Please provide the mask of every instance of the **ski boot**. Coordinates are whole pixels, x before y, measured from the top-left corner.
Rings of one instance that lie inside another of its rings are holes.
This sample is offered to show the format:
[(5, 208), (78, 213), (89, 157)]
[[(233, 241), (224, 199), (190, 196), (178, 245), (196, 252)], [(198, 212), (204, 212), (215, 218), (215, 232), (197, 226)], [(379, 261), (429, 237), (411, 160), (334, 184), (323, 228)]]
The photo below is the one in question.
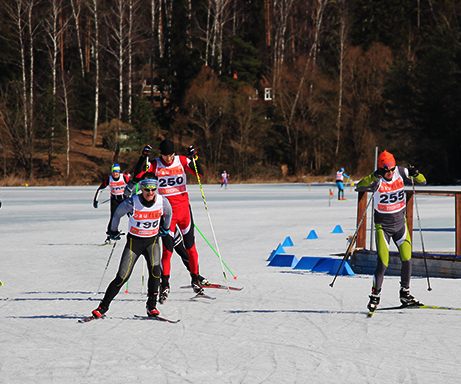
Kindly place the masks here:
[(163, 286), (161, 287), (161, 291), (159, 297), (159, 303), (161, 304), (165, 304), (163, 303), (167, 300), (170, 290), (169, 285), (165, 286)]
[(110, 235), (110, 233), (108, 232), (106, 232), (107, 238), (106, 238), (104, 243), (107, 244), (111, 244)]
[(403, 306), (422, 306), (423, 304), (413, 296), (410, 293), (410, 289), (408, 288), (401, 287), (399, 295), (400, 297), (400, 301)]
[(200, 283), (200, 284), (202, 287), (205, 286), (209, 286), (210, 284), (210, 283), (207, 279), (200, 275), (198, 275), (198, 279)]
[(103, 303), (101, 302), (98, 307), (98, 308), (92, 311), (92, 314), (94, 318), (100, 318), (104, 317), (104, 314), (108, 311), (109, 307)]
[(146, 306), (147, 316), (152, 317), (158, 316), (159, 314), (159, 312), (156, 307), (156, 296), (158, 295), (154, 295), (154, 297), (149, 297), (146, 303)]
[(191, 274), (191, 284), (194, 291), (197, 295), (202, 294), (203, 294), (203, 288), (201, 283), (199, 279), (199, 275), (195, 274)]
[(374, 312), (379, 304), (380, 302), (380, 289), (379, 291), (373, 288), (372, 291), (371, 295), (369, 296), (369, 300), (370, 299), (368, 304), (367, 307), (370, 312)]

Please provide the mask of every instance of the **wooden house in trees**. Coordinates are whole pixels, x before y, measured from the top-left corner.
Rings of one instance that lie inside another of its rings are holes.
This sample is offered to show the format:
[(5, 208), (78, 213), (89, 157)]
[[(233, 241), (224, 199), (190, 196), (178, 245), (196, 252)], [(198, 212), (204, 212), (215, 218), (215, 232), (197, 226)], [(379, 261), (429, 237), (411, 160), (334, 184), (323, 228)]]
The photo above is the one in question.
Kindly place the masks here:
[(142, 85), (142, 95), (148, 100), (153, 103), (154, 108), (159, 108), (167, 106), (169, 103), (169, 98), (170, 94), (169, 90), (169, 86), (164, 84), (164, 80), (155, 75), (152, 80), (150, 67), (143, 68)]

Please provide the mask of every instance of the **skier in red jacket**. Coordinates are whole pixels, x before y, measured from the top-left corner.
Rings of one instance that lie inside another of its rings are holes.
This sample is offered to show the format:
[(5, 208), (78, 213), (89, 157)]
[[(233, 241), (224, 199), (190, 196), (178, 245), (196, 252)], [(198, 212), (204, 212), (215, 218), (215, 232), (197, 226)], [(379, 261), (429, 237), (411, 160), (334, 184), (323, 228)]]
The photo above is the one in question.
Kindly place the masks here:
[[(186, 171), (195, 176), (197, 175), (191, 159), (185, 156), (175, 154), (174, 142), (164, 139), (160, 144), (160, 156), (149, 163), (146, 168), (145, 161), (151, 150), (151, 145), (146, 145), (136, 167), (134, 182), (141, 179), (145, 170), (154, 173), (158, 178), (158, 193), (169, 200), (173, 210), (173, 217), (171, 221), (170, 232), (163, 240), (162, 269), (162, 274), (160, 296), (160, 303), (168, 297), (170, 285), (169, 283), (171, 267), (170, 261), (174, 247), (174, 234), (177, 225), (182, 233), (185, 248), (189, 257), (189, 264), (192, 287), (196, 293), (203, 293), (203, 286), (210, 284), (205, 278), (199, 275), (198, 254), (195, 245), (194, 227), (193, 218), (186, 186)], [(198, 159), (197, 153), (192, 144), (188, 149), (189, 155), (193, 157), (200, 177), (203, 175), (203, 169)]]

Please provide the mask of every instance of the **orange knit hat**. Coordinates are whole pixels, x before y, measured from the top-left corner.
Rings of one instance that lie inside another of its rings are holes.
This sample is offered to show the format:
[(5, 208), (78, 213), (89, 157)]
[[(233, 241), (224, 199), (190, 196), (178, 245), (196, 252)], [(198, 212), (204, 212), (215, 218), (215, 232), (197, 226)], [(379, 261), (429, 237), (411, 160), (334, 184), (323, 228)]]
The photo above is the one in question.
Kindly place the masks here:
[(391, 168), (395, 166), (396, 164), (396, 162), (394, 156), (390, 153), (385, 150), (385, 151), (382, 152), (378, 158), (378, 167), (381, 168)]

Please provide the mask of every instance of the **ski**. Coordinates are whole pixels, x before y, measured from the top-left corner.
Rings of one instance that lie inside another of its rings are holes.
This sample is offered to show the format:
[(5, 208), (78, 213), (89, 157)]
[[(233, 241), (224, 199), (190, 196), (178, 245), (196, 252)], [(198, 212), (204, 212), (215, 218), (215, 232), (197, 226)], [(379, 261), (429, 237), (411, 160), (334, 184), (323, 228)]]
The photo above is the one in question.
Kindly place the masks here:
[(154, 320), (166, 322), (173, 323), (177, 323), (181, 320), (180, 319), (176, 320), (172, 320), (159, 316), (151, 316), (135, 315), (135, 318), (140, 319), (150, 320)]
[(217, 297), (212, 297), (203, 293), (198, 292), (195, 296), (190, 298), (190, 300), (194, 300), (202, 298), (204, 299), (215, 300), (216, 298)]
[[(223, 289), (227, 290), (228, 287), (226, 285), (218, 284), (213, 284), (209, 283), (211, 284), (201, 286), (204, 288)], [(229, 286), (229, 290), (239, 291), (243, 290), (243, 287), (233, 287)], [(180, 288), (184, 289), (188, 288), (192, 288), (192, 285), (188, 285), (186, 286), (181, 286)]]
[(390, 307), (377, 308), (377, 310), (389, 310), (410, 309), (428, 309), (447, 310), (457, 310), (461, 311), (461, 308), (449, 307), (442, 306), (428, 305), (402, 305), (398, 306)]
[(105, 314), (103, 317), (99, 318), (100, 317), (95, 317), (92, 315), (93, 316), (89, 316), (78, 320), (79, 323), (85, 323), (89, 322), (93, 320), (103, 319), (105, 318)]

